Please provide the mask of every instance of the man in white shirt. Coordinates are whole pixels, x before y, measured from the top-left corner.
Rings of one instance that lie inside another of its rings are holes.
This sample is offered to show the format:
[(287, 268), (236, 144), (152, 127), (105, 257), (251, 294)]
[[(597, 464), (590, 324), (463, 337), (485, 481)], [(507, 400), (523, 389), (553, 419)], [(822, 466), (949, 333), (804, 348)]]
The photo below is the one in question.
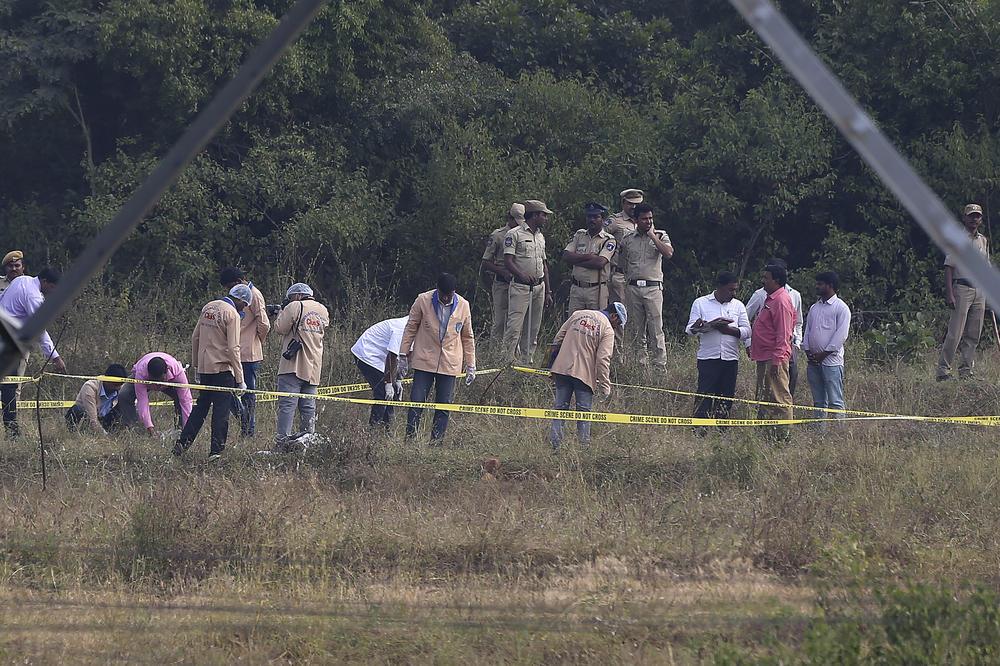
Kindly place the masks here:
[[(409, 316), (380, 321), (369, 328), (358, 339), (351, 350), (355, 357), (358, 368), (373, 389), (373, 397), (377, 400), (402, 399), (401, 375), (398, 371), (397, 354)], [(369, 423), (373, 427), (381, 424), (388, 433), (394, 407), (385, 405), (372, 405)]]
[[(61, 277), (61, 272), (53, 267), (48, 267), (39, 272), (37, 277), (23, 275), (15, 278), (0, 296), (0, 309), (18, 321), (20, 325), (32, 317), (44, 301), (45, 296), (55, 288)], [(7, 433), (12, 439), (21, 436), (17, 419), (17, 404), (19, 384), (2, 384), (0, 388), (0, 402), (2, 402), (2, 413), (3, 423)], [(56, 350), (48, 333), (44, 330), (38, 343), (46, 357), (50, 359), (56, 372), (66, 373), (66, 364)]]
[[(739, 342), (750, 338), (751, 328), (745, 305), (735, 297), (738, 287), (737, 275), (727, 271), (717, 275), (715, 291), (693, 301), (688, 324), (685, 329), (686, 334), (699, 336), (700, 347), (697, 356), (698, 378), (697, 395), (693, 412), (696, 418), (728, 418), (732, 401), (724, 398), (734, 398), (736, 385), (739, 355)], [(705, 434), (705, 429), (697, 429), (698, 434)], [(720, 396), (715, 398), (703, 396)]]
[[(843, 385), (844, 354), (843, 347), (848, 336), (851, 317), (850, 308), (835, 294), (840, 282), (837, 274), (831, 270), (816, 275), (816, 292), (820, 299), (809, 308), (803, 345), (808, 360), (807, 375), (815, 407), (844, 410)], [(815, 411), (816, 418), (844, 418), (845, 414)], [(825, 423), (820, 422), (820, 428), (825, 430)]]
[[(801, 348), (803, 336), (803, 310), (801, 293), (786, 283), (784, 287), (790, 298), (796, 313), (796, 322), (793, 330), (792, 343), (792, 353), (789, 359), (789, 392), (793, 397), (797, 384), (798, 369), (796, 350)], [(756, 319), (764, 304), (767, 294), (764, 289), (760, 288), (752, 294), (746, 305), (747, 312), (751, 322)], [(777, 265), (788, 271), (786, 262), (779, 258), (772, 258), (768, 260), (768, 265)], [(745, 342), (747, 348), (750, 347), (751, 340), (747, 338)]]

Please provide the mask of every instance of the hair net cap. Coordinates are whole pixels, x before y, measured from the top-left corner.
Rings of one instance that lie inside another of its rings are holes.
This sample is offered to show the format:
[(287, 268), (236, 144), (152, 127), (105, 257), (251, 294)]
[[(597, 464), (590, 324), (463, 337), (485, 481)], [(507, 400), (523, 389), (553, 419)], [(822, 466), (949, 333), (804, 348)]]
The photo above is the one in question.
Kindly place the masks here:
[(249, 305), (252, 302), (253, 298), (252, 292), (249, 286), (244, 284), (237, 284), (230, 289), (229, 294), (231, 298), (240, 300)]
[(627, 319), (627, 311), (624, 305), (620, 302), (614, 302), (613, 305), (615, 312), (617, 313), (623, 327), (625, 326)]
[(303, 294), (308, 296), (312, 296), (314, 292), (306, 283), (295, 283), (289, 287), (286, 293), (286, 298), (296, 294)]

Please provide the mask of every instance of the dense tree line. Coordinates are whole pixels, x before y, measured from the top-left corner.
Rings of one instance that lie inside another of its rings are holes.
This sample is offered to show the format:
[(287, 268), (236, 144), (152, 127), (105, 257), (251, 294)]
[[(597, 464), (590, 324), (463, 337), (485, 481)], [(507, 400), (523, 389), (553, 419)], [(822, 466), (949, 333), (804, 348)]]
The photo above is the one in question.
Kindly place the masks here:
[[(333, 300), (347, 285), (382, 284), (406, 300), (447, 266), (460, 275), (466, 292), (473, 290), (484, 237), (501, 222), (510, 201), (540, 197), (556, 212), (547, 231), (553, 261), (573, 230), (583, 225), (581, 204), (592, 198), (616, 207), (620, 188), (643, 187), (678, 250), (669, 265), (664, 309), (680, 318), (717, 270), (732, 268), (754, 283), (766, 256), (783, 255), (800, 274), (818, 267), (837, 270), (855, 308), (941, 308), (940, 255), (725, 0), (577, 0), (333, 0), (257, 91), (116, 255), (105, 275), (111, 282), (163, 276), (192, 284), (213, 284), (218, 266), (235, 261), (264, 283), (308, 278)], [(196, 114), (293, 3), (286, 0), (0, 0), (0, 228), (5, 246), (66, 264), (112, 215)], [(784, 0), (780, 6), (952, 209), (978, 200), (990, 215), (997, 193), (1000, 3), (983, 0), (849, 2), (845, 0)], [(553, 262), (555, 284), (569, 273)]]

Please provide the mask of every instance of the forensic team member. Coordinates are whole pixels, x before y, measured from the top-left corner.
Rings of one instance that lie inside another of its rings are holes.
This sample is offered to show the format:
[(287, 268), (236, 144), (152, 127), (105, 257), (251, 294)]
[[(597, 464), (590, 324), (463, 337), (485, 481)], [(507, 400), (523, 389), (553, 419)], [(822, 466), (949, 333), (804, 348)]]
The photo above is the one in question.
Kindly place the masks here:
[[(825, 271), (817, 275), (815, 287), (819, 300), (810, 307), (806, 321), (803, 345), (808, 360), (807, 375), (815, 407), (841, 409), (845, 408), (843, 393), (844, 345), (849, 333), (851, 314), (849, 307), (836, 294), (840, 279), (834, 271)], [(816, 411), (815, 419), (835, 418), (842, 419), (847, 416), (843, 413), (831, 413)], [(825, 429), (826, 423), (820, 422), (820, 429)]]
[(620, 192), (621, 210), (608, 218), (605, 222), (605, 231), (614, 236), (618, 250), (612, 257), (610, 262), (612, 268), (609, 279), (609, 291), (608, 302), (626, 302), (625, 289), (624, 265), (621, 260), (620, 247), (625, 234), (635, 230), (634, 210), (636, 205), (643, 202), (645, 193), (641, 190), (629, 188)]
[[(944, 261), (944, 275), (946, 303), (951, 312), (948, 328), (937, 365), (936, 380), (941, 381), (952, 378), (951, 370), (956, 350), (960, 353), (959, 378), (972, 378), (976, 350), (983, 326), (986, 302), (984, 292), (972, 283), (949, 254)], [(983, 218), (981, 205), (970, 203), (964, 207), (962, 222), (969, 237), (969, 241), (978, 252), (988, 259), (989, 255), (988, 241), (978, 230)]]
[[(381, 321), (368, 328), (358, 339), (350, 351), (356, 358), (357, 367), (373, 389), (374, 400), (385, 400), (402, 399), (402, 386), (397, 354), (409, 316), (405, 316)], [(392, 405), (372, 405), (369, 424), (374, 427), (380, 425), (388, 432), (393, 411)]]
[(525, 219), (524, 205), (519, 203), (513, 203), (507, 215), (507, 225), (494, 230), (488, 238), (485, 251), (482, 258), (481, 268), (492, 276), (493, 326), (490, 338), (493, 345), (502, 343), (505, 328), (508, 314), (508, 291), (512, 275), (505, 266), (504, 257), (504, 240), (507, 232), (523, 223)]
[[(432, 383), (435, 387), (435, 402), (448, 405), (451, 401), (457, 375), (462, 372), (463, 363), (466, 367), (466, 385), (471, 385), (476, 373), (475, 346), (470, 308), (467, 300), (456, 294), (457, 279), (449, 273), (442, 273), (437, 280), (437, 289), (419, 294), (412, 305), (398, 351), (400, 374), (404, 377), (409, 367), (414, 369), (410, 398), (411, 402), (426, 402)], [(431, 432), (431, 443), (439, 442), (444, 436), (448, 425), (450, 412), (442, 410), (435, 410)], [(414, 438), (424, 409), (411, 407), (408, 411), (406, 433), (408, 438)]]
[[(614, 345), (614, 328), (624, 327), (627, 320), (626, 307), (617, 301), (605, 310), (578, 310), (563, 324), (552, 343), (559, 350), (550, 370), (555, 383), (556, 395), (554, 409), (563, 411), (569, 407), (571, 401), (575, 396), (575, 411), (591, 411), (595, 389), (599, 391), (602, 400), (611, 396), (610, 363)], [(554, 452), (561, 448), (564, 420), (555, 418), (550, 425), (550, 441)], [(580, 447), (589, 446), (591, 421), (578, 420), (577, 425), (577, 436)]]
[[(106, 380), (92, 379), (85, 382), (78, 393), (75, 402), (64, 415), (69, 429), (79, 429), (85, 419), (94, 428), (104, 434), (117, 430), (122, 426), (121, 415), (118, 403), (119, 393), (124, 383)], [(103, 376), (125, 378), (127, 374), (125, 367), (116, 363), (107, 367)]]
[[(18, 250), (14, 250), (5, 255), (0, 266), (4, 274), (0, 281), (0, 294), (18, 277), (24, 275), (25, 271), (24, 256), (22, 251)], [(30, 357), (30, 353), (25, 353), (20, 359), (14, 374), (18, 376), (25, 376), (28, 360)], [(21, 392), (21, 384), (17, 384), (15, 400), (19, 400)]]
[(180, 429), (185, 426), (191, 414), (193, 401), (191, 391), (187, 386), (165, 386), (164, 383), (179, 384), (189, 384), (184, 367), (176, 358), (164, 352), (150, 352), (139, 359), (133, 366), (129, 377), (137, 380), (141, 383), (126, 383), (119, 393), (119, 403), (123, 424), (128, 427), (139, 427), (140, 423), (151, 437), (155, 432), (150, 410), (149, 391), (161, 391), (173, 400), (175, 413), (179, 418)]
[[(199, 383), (206, 386), (245, 390), (240, 354), (240, 327), (242, 312), (252, 300), (252, 293), (248, 285), (238, 284), (229, 290), (228, 296), (207, 303), (202, 309), (192, 336), (192, 359), (197, 365)], [(173, 448), (173, 455), (179, 456), (190, 447), (199, 432), (210, 409), (212, 410), (211, 439), (209, 461), (218, 459), (224, 450), (228, 435), (229, 417), (232, 392), (201, 389), (190, 415)]]
[[(758, 415), (768, 415), (773, 419), (792, 419), (792, 398), (788, 386), (789, 378), (788, 369), (792, 348), (791, 342), (796, 313), (785, 288), (786, 273), (783, 267), (769, 264), (765, 269), (762, 280), (763, 287), (767, 295), (759, 314), (752, 324), (750, 358), (757, 363), (756, 400), (780, 404), (760, 405)], [(786, 425), (775, 428), (772, 432), (776, 439), (786, 439), (789, 429)]]
[(241, 397), (233, 394), (233, 413), (240, 418), (242, 436), (253, 436), (255, 432), (256, 412), (256, 394), (251, 391), (256, 390), (259, 365), (263, 357), (263, 344), (271, 326), (266, 310), (265, 300), (262, 294), (252, 283), (247, 281), (239, 268), (229, 266), (220, 271), (220, 282), (227, 291), (238, 284), (249, 286), (252, 296), (252, 301), (245, 310), (241, 323), (240, 349), (244, 381), (249, 391)]
[[(791, 345), (792, 349), (789, 359), (789, 392), (793, 399), (796, 390), (798, 377), (797, 350), (801, 348), (803, 336), (803, 312), (802, 297), (800, 292), (787, 283), (788, 275), (788, 267), (785, 260), (777, 257), (768, 260), (767, 265), (775, 265), (784, 269), (786, 273), (786, 281), (784, 287), (796, 312), (796, 317), (792, 335)], [(767, 295), (763, 288), (759, 288), (751, 296), (746, 305), (751, 322), (755, 320), (761, 310)], [(752, 340), (748, 340), (744, 342), (749, 349)]]
[(525, 221), (518, 226), (508, 231), (504, 239), (504, 260), (506, 268), (512, 275), (508, 293), (508, 316), (504, 334), (504, 351), (512, 358), (519, 354), (521, 364), (530, 364), (534, 354), (544, 308), (552, 307), (552, 298), (546, 259), (545, 239), (541, 231), (551, 213), (543, 201), (529, 200), (525, 202)]
[[(314, 299), (314, 293), (310, 286), (304, 283), (295, 283), (286, 291), (286, 301), (274, 324), (275, 330), (283, 336), (281, 344), (282, 355), (278, 367), (278, 392), (316, 395), (321, 376), (324, 334), (330, 322), (328, 308)], [(276, 444), (279, 451), (290, 440), (296, 407), (299, 413), (301, 433), (315, 433), (316, 398), (279, 396)], [(294, 341), (300, 344), (298, 351), (292, 352), (289, 346)]]
[(626, 290), (626, 307), (633, 322), (629, 339), (634, 348), (645, 343), (641, 362), (648, 362), (647, 354), (652, 351), (655, 355), (654, 362), (661, 370), (665, 369), (666, 363), (665, 339), (662, 326), (663, 278), (662, 260), (671, 258), (674, 251), (668, 234), (654, 227), (652, 206), (647, 203), (639, 203), (633, 208), (636, 219), (636, 229), (626, 233), (619, 248), (621, 265), (625, 268)]
[[(24, 275), (15, 278), (10, 285), (0, 296), (0, 308), (8, 315), (16, 319), (21, 326), (34, 314), (44, 301), (45, 295), (54, 290), (61, 277), (60, 271), (53, 267), (46, 267), (35, 277)], [(16, 383), (0, 385), (0, 401), (2, 405), (4, 427), (11, 438), (19, 438), (20, 432), (17, 417), (17, 402), (20, 385)], [(66, 373), (66, 364), (57, 352), (47, 331), (43, 331), (39, 341), (39, 345), (46, 357), (51, 359), (53, 367), (59, 373)], [(23, 365), (19, 365), (19, 372), (24, 373)]]
[(608, 299), (607, 283), (611, 272), (610, 259), (615, 253), (616, 243), (614, 237), (603, 230), (607, 207), (592, 201), (585, 205), (587, 228), (577, 230), (563, 251), (562, 259), (573, 266), (568, 312), (570, 314), (581, 309), (600, 310), (607, 306)]
[(0, 294), (18, 277), (24, 275), (25, 268), (23, 258), (23, 252), (19, 250), (14, 250), (5, 255), (0, 266), (5, 274), (0, 279)]
[[(742, 302), (735, 298), (738, 288), (738, 278), (733, 272), (725, 271), (717, 275), (714, 292), (696, 299), (693, 303), (685, 333), (699, 336), (699, 348), (697, 356), (698, 381), (693, 415), (697, 418), (728, 418), (735, 393), (741, 340), (750, 338), (751, 328), (746, 309)], [(702, 435), (706, 432), (703, 428), (695, 431)]]

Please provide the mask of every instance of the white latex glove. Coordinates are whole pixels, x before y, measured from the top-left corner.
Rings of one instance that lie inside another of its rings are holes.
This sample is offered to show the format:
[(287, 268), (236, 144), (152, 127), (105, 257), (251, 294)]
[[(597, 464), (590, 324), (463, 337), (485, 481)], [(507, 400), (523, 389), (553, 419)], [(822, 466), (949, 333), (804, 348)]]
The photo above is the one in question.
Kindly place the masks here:
[(610, 392), (606, 394), (602, 394), (598, 396), (598, 401), (602, 403), (608, 401), (610, 398)]
[(240, 394), (245, 391), (247, 390), (247, 386), (245, 382), (241, 382), (237, 385), (236, 389), (237, 388)]
[(395, 393), (395, 389), (393, 383), (389, 382), (384, 384), (385, 400), (393, 400)]
[(408, 361), (406, 355), (402, 355), (398, 357), (398, 377), (405, 377), (408, 372)]
[(403, 389), (401, 380), (398, 379), (392, 383), (395, 390), (395, 396), (397, 400), (403, 400)]
[(468, 366), (466, 369), (466, 374), (465, 383), (467, 387), (472, 384), (475, 378), (476, 374), (476, 366)]

